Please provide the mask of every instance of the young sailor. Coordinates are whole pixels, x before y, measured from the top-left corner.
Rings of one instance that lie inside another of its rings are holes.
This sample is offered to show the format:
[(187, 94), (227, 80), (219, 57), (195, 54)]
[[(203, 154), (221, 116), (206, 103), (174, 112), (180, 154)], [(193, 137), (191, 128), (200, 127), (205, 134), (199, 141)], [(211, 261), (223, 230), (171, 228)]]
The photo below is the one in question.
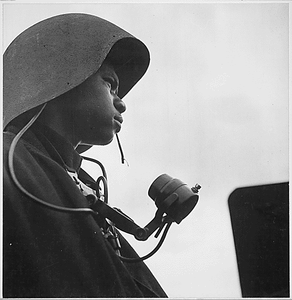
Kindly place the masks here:
[(94, 190), (98, 195), (99, 189), (91, 179), (80, 167), (82, 160), (80, 153), (93, 145), (108, 145), (121, 128), (123, 120), (122, 115), (126, 108), (123, 98), (141, 78), (147, 70), (149, 63), (149, 51), (142, 42), (115, 25), (98, 17), (86, 14), (73, 13), (56, 16), (37, 23), (20, 34), (9, 46), (4, 54), (4, 171), (3, 274), (3, 296), (27, 298), (38, 297), (75, 297), (108, 297), (167, 297), (165, 293), (143, 261), (133, 264), (121, 261), (117, 253), (127, 257), (138, 257), (134, 250), (109, 222), (98, 215), (91, 214), (88, 208), (90, 204), (86, 196)]

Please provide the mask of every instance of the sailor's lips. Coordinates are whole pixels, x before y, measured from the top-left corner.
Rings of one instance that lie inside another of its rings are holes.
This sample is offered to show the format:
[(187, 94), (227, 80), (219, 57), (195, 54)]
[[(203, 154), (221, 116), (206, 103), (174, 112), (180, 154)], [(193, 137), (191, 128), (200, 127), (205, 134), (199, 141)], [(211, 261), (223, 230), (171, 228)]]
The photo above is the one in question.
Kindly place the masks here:
[(120, 116), (116, 116), (115, 115), (114, 120), (118, 127), (118, 131), (120, 131), (123, 121), (123, 118)]

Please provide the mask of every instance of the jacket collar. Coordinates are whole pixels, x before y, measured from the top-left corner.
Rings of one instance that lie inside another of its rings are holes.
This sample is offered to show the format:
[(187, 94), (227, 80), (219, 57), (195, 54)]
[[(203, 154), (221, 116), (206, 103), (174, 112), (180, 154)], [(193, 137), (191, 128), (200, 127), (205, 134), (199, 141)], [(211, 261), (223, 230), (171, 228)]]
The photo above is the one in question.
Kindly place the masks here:
[[(82, 158), (69, 141), (52, 129), (48, 127), (43, 125), (37, 124), (37, 126), (33, 126), (27, 130), (22, 138), (27, 142), (28, 142), (41, 151), (45, 151), (51, 158), (61, 165), (66, 169), (72, 172), (79, 171), (80, 166), (82, 161)], [(16, 134), (21, 129), (11, 125), (4, 131), (8, 131)]]

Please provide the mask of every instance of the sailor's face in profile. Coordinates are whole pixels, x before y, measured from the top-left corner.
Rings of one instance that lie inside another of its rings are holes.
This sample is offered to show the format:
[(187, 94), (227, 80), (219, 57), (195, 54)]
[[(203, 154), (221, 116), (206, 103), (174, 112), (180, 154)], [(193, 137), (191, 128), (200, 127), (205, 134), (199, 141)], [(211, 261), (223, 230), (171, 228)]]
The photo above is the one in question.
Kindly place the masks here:
[(124, 102), (118, 97), (119, 79), (113, 67), (109, 64), (105, 62), (99, 69), (98, 71), (77, 87), (72, 92), (69, 112), (71, 116), (75, 137), (80, 143), (90, 145), (105, 145), (111, 142), (115, 134), (121, 130), (121, 126), (123, 121), (122, 114), (126, 109)]

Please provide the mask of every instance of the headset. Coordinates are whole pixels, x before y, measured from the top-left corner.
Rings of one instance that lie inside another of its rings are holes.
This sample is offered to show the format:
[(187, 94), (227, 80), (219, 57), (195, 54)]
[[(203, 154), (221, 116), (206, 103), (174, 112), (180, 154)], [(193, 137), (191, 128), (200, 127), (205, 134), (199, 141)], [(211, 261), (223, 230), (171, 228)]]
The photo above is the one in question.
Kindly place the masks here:
[[(83, 159), (93, 162), (99, 165), (103, 175), (96, 180), (96, 193), (89, 193), (86, 197), (89, 204), (89, 208), (75, 208), (63, 207), (48, 203), (32, 194), (22, 186), (17, 177), (13, 166), (15, 149), (18, 142), (23, 135), (37, 119), (45, 107), (46, 102), (37, 114), (17, 133), (12, 142), (8, 154), (8, 169), (12, 179), (17, 188), (24, 194), (37, 203), (50, 209), (68, 213), (76, 213), (91, 214), (94, 216), (101, 216), (105, 219), (109, 220), (113, 232), (115, 233), (115, 228), (132, 235), (139, 241), (145, 241), (156, 231), (155, 237), (157, 238), (165, 227), (160, 240), (156, 247), (148, 254), (142, 257), (136, 258), (127, 258), (120, 255), (119, 251), (116, 251), (121, 260), (128, 262), (138, 262), (148, 258), (158, 251), (162, 244), (170, 227), (173, 222), (180, 224), (183, 219), (187, 217), (197, 204), (199, 199), (198, 193), (201, 186), (198, 184), (191, 188), (181, 181), (166, 174), (162, 174), (156, 178), (149, 188), (148, 193), (149, 197), (153, 200), (157, 208), (155, 215), (151, 221), (146, 226), (142, 227), (138, 225), (128, 216), (119, 209), (111, 207), (108, 203), (108, 198), (107, 175), (104, 166), (97, 160), (84, 156)], [(124, 162), (124, 157), (119, 139), (116, 133), (117, 139), (122, 158), (122, 162)], [(111, 239), (118, 244), (117, 235), (113, 234), (116, 239)]]

